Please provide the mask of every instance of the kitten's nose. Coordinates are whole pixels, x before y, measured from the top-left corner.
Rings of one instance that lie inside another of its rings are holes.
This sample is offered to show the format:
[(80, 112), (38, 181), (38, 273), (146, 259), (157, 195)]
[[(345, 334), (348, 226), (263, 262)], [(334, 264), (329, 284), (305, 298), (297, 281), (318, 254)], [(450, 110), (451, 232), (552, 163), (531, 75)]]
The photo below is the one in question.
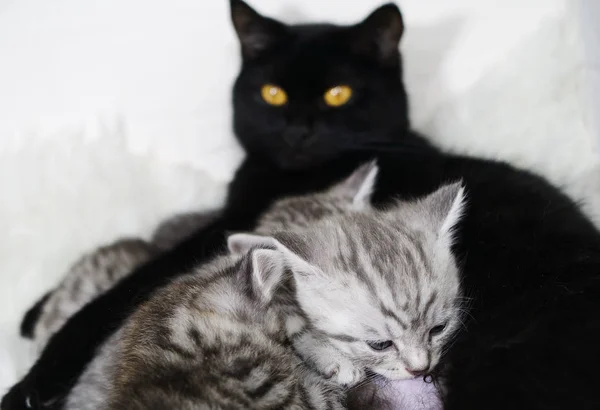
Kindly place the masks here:
[(418, 377), (426, 375), (429, 370), (428, 366), (427, 368), (417, 369), (413, 369), (405, 368), (406, 371), (410, 374), (415, 377)]

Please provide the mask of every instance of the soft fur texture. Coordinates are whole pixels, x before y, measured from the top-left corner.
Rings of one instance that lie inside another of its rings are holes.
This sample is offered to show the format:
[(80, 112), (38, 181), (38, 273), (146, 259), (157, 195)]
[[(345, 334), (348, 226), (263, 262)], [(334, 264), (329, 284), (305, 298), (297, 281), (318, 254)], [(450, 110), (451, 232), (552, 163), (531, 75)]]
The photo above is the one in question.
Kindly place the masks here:
[[(110, 393), (100, 408), (109, 410), (144, 409), (267, 409), (343, 409), (342, 389), (323, 379), (304, 364), (292, 350), (286, 335), (284, 310), (280, 308), (277, 298), (288, 299), (252, 286), (252, 272), (261, 251), (255, 251), (240, 257), (222, 258), (166, 287), (138, 310), (123, 329), (118, 351), (111, 359), (113, 369), (109, 370)], [(278, 268), (283, 272), (285, 267), (282, 262)]]
[[(207, 26), (199, 23), (203, 18), (231, 44), (234, 38), (222, 18), (226, 9), (204, 10), (204, 2), (178, 1), (196, 5), (183, 12), (175, 6), (166, 10), (157, 2), (143, 1), (144, 14), (140, 15), (135, 1), (103, 2), (102, 9), (64, 6), (62, 14), (48, 13), (38, 4), (31, 8), (26, 1), (3, 4), (4, 51), (2, 79), (23, 92), (0, 95), (4, 113), (14, 113), (2, 117), (2, 171), (5, 203), (2, 217), (7, 227), (2, 248), (3, 293), (2, 332), (0, 383), (7, 387), (25, 367), (23, 342), (17, 339), (18, 320), (25, 309), (56, 282), (67, 266), (83, 252), (124, 234), (147, 234), (161, 218), (178, 211), (212, 205), (220, 198), (221, 188), (201, 172), (159, 161), (155, 157), (187, 161), (197, 167), (210, 166), (214, 151), (204, 148), (209, 134), (219, 143), (228, 141), (225, 129), (206, 120), (207, 133), (197, 131), (198, 115), (191, 96), (215, 97), (200, 86), (190, 86), (186, 80), (206, 78), (225, 92), (230, 80), (216, 81), (235, 53), (229, 46), (211, 62), (205, 63), (208, 46), (200, 46)], [(522, 0), (495, 5), (492, 1), (437, 2), (435, 7), (416, 0), (402, 2), (409, 28), (403, 45), (415, 127), (428, 130), (429, 137), (453, 149), (502, 158), (543, 171), (577, 198), (587, 200), (587, 211), (597, 212), (598, 181), (592, 142), (582, 114), (577, 90), (586, 88), (579, 77), (577, 28), (561, 2)], [(256, 2), (262, 10), (294, 15), (295, 19), (338, 17), (343, 20), (359, 18), (369, 5), (360, 10), (345, 1), (289, 3), (277, 2)], [(95, 105), (98, 97), (113, 95), (116, 89), (127, 94), (127, 104), (120, 107), (127, 126), (122, 140), (102, 114), (117, 109), (114, 103)], [(201, 119), (227, 117), (226, 95), (221, 103)], [(174, 63), (170, 57), (181, 52), (198, 56), (189, 66)], [(141, 90), (150, 90), (155, 94), (177, 94), (177, 98), (148, 99)], [(219, 164), (230, 169), (235, 165), (217, 154)], [(45, 50), (52, 50), (54, 65), (46, 65)], [(120, 69), (97, 70), (118, 60)], [(170, 69), (148, 62), (160, 57)], [(132, 42), (141, 46), (142, 53), (130, 53)], [(156, 41), (154, 36), (170, 35), (173, 41)], [(214, 65), (216, 73), (198, 75)], [(152, 102), (169, 101), (169, 109)], [(26, 39), (28, 46), (22, 48), (18, 39)], [(64, 125), (79, 131), (65, 132)], [(176, 28), (157, 31), (156, 26)], [(201, 148), (190, 149), (193, 140)], [(173, 42), (183, 46), (179, 49), (170, 46)], [(135, 81), (126, 75), (135, 72)]]
[[(72, 317), (52, 339), (30, 373), (2, 399), (5, 407), (18, 408), (29, 399), (58, 403), (93, 356), (94, 351), (122, 322), (124, 312), (129, 312), (155, 288), (222, 249), (225, 231), (251, 229), (259, 215), (277, 197), (323, 188), (367, 158), (377, 155), (381, 171), (373, 198), (378, 205), (396, 196), (406, 197), (426, 194), (449, 180), (463, 179), (471, 202), (463, 221), (458, 226), (456, 251), (463, 264), (462, 283), (472, 300), (466, 331), (460, 332), (445, 356), (438, 377), (444, 382), (443, 401), (447, 409), (524, 407), (531, 408), (597, 407), (594, 373), (599, 357), (572, 353), (593, 350), (600, 342), (598, 271), (600, 264), (600, 235), (573, 202), (541, 178), (502, 163), (444, 154), (407, 129), (385, 129), (403, 124), (397, 112), (366, 130), (356, 129), (346, 130), (359, 137), (358, 144), (341, 144), (338, 152), (331, 151), (331, 144), (302, 145), (302, 157), (290, 157), (292, 167), (319, 164), (302, 171), (287, 171), (272, 165), (280, 162), (275, 158), (249, 155), (236, 173), (222, 217), (180, 245), (140, 269)], [(323, 94), (316, 85), (328, 86), (324, 80), (340, 66), (350, 69), (350, 81), (359, 82), (367, 91), (358, 98), (391, 98), (403, 99), (401, 78), (391, 76), (391, 67), (399, 68), (399, 55), (371, 54), (351, 41), (366, 25), (360, 24), (344, 28), (320, 25), (283, 27), (290, 34), (288, 47), (263, 50), (264, 61), (245, 60), (234, 94), (235, 122), (244, 119), (249, 127), (237, 130), (240, 141), (255, 141), (263, 116), (247, 116), (248, 109), (257, 113), (261, 101), (255, 98), (250, 109), (248, 96), (239, 94), (258, 92), (251, 86), (256, 77), (245, 75), (247, 69), (281, 82), (295, 71), (285, 71), (285, 66), (303, 65), (313, 67), (301, 80), (312, 78), (315, 87), (295, 96), (298, 103)], [(399, 16), (396, 8), (388, 7), (381, 20), (384, 30), (367, 30), (362, 34), (376, 43), (396, 30)], [(334, 115), (326, 119), (314, 115), (302, 118), (333, 124), (341, 120)], [(340, 59), (332, 67), (317, 64), (329, 59), (333, 49)], [(364, 103), (357, 103), (353, 110), (348, 104), (349, 113), (359, 116)], [(311, 126), (301, 137), (310, 137), (319, 129)], [(258, 30), (273, 23), (257, 18)], [(269, 65), (285, 53), (284, 65)], [(284, 120), (288, 122), (299, 113), (294, 108)], [(265, 139), (270, 140), (271, 124), (266, 124)], [(304, 60), (307, 55), (314, 59), (314, 65)], [(233, 11), (240, 4), (233, 0)], [(248, 148), (256, 143), (244, 142)]]

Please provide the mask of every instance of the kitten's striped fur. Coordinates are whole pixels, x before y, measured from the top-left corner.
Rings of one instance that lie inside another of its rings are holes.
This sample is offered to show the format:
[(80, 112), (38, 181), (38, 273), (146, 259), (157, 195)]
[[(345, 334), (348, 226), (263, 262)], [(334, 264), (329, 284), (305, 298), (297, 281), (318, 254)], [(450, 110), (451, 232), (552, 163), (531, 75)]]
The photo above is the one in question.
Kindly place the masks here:
[(251, 252), (240, 258), (232, 257), (223, 258), (208, 268), (177, 281), (156, 295), (133, 316), (123, 331), (108, 408), (112, 410), (161, 408), (198, 409), (343, 409), (343, 392), (338, 386), (321, 378), (319, 374), (309, 368), (294, 352), (289, 343), (281, 303), (289, 304), (290, 294), (279, 293), (275, 299), (269, 299), (250, 283), (255, 252)]
[[(458, 183), (441, 188), (429, 196), (416, 201), (399, 203), (388, 211), (368, 210), (333, 216), (314, 223), (305, 229), (276, 233), (272, 237), (241, 234), (230, 238), (230, 250), (240, 252), (263, 246), (280, 249), (294, 275), (297, 299), (303, 314), (303, 321), (295, 323), (291, 334), (295, 348), (306, 361), (314, 365), (321, 373), (342, 385), (352, 386), (364, 379), (366, 369), (390, 379), (405, 379), (429, 373), (438, 363), (444, 347), (460, 324), (460, 307), (461, 293), (457, 266), (451, 251), (454, 227), (460, 217), (463, 207), (463, 191)], [(386, 344), (384, 349), (376, 349), (371, 345)]]

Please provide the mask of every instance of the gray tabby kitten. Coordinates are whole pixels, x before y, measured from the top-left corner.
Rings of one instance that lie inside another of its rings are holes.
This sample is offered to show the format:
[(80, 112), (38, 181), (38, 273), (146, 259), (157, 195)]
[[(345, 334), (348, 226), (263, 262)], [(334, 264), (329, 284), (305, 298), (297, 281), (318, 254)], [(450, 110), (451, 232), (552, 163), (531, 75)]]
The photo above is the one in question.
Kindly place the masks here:
[(365, 210), (326, 218), (301, 231), (276, 233), (272, 236), (237, 234), (229, 238), (229, 248), (234, 254), (259, 249), (276, 249), (280, 254), (263, 261), (262, 276), (269, 287), (276, 287), (279, 278), (268, 272), (268, 267), (283, 263), (277, 258), (284, 257), (285, 267), (294, 274), (295, 298), (303, 315), (288, 318), (287, 327), (295, 348), (306, 362), (310, 363), (326, 377), (341, 385), (352, 386), (365, 378), (366, 369), (391, 380), (407, 379), (428, 374), (438, 363), (444, 347), (460, 324), (461, 295), (458, 269), (451, 250), (454, 228), (461, 216), (464, 206), (464, 193), (459, 183), (441, 188), (427, 197), (412, 202), (399, 202), (388, 211)]
[(285, 318), (293, 312), (293, 295), (285, 285), (276, 290), (273, 280), (285, 277), (286, 268), (277, 250), (259, 249), (242, 255), (221, 258), (210, 266), (175, 282), (158, 293), (134, 314), (123, 330), (114, 364), (107, 410), (144, 409), (343, 409), (343, 392), (340, 387), (324, 379), (301, 360), (291, 348), (287, 335)]

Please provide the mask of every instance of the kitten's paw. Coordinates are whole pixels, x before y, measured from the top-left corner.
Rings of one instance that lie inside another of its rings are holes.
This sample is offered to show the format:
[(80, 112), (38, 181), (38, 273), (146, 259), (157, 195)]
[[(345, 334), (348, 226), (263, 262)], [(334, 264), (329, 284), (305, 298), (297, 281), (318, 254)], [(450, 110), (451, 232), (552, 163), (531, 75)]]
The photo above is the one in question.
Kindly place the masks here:
[(365, 373), (360, 369), (356, 367), (349, 362), (345, 363), (339, 363), (329, 366), (324, 373), (325, 377), (329, 379), (335, 383), (347, 387), (351, 387), (355, 385), (359, 382), (365, 377)]

